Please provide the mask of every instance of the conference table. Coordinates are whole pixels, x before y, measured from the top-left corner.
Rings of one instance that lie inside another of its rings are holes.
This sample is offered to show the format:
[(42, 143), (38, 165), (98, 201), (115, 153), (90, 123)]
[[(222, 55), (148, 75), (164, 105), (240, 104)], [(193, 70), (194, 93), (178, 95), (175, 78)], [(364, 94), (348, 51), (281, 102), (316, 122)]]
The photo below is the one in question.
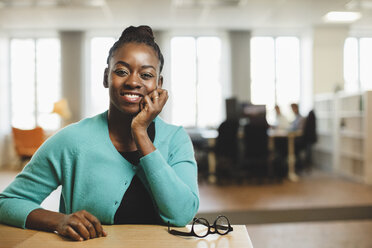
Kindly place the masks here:
[[(0, 224), (0, 248), (16, 247), (21, 248), (46, 247), (50, 248), (65, 247), (84, 247), (89, 248), (100, 247), (141, 248), (147, 247), (154, 248), (165, 248), (169, 247), (186, 248), (238, 248), (253, 248), (252, 244), (245, 226), (243, 225), (233, 225), (234, 230), (226, 235), (211, 234), (204, 238), (175, 236), (176, 235), (169, 234), (166, 226), (152, 225), (104, 225), (103, 227), (109, 236), (79, 242), (70, 240), (56, 234), (41, 231), (21, 229)], [(181, 228), (176, 230), (187, 231), (191, 230), (191, 225)]]

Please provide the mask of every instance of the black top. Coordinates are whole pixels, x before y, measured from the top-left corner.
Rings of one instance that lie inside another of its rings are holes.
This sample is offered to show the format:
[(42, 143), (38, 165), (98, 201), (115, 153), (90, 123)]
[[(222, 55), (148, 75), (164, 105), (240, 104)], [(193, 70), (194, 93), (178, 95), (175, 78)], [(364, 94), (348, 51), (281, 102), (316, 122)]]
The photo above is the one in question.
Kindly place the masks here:
[[(120, 205), (116, 212), (114, 219), (114, 224), (158, 224), (162, 223), (156, 208), (148, 191), (144, 185), (139, 177), (135, 175), (132, 180), (130, 185), (124, 195)], [(140, 155), (138, 151), (134, 151), (132, 152), (122, 152), (121, 155), (128, 161), (132, 164), (137, 166), (139, 163)], [(154, 141), (155, 135), (155, 125), (153, 121), (148, 128), (148, 134), (151, 140)]]

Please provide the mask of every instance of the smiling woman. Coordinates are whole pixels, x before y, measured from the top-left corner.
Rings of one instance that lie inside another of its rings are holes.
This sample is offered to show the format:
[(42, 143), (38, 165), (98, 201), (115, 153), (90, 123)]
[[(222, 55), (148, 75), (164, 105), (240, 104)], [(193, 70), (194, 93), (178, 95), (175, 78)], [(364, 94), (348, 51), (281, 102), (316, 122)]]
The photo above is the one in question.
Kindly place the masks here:
[[(150, 97), (154, 97), (154, 93), (164, 93), (164, 105), (166, 100), (166, 91), (161, 90), (162, 84), (162, 76), (160, 76), (160, 65), (156, 53), (152, 48), (145, 44), (131, 43), (127, 43), (118, 51), (113, 54), (109, 61), (109, 66), (105, 71), (105, 78), (104, 87), (109, 88), (110, 98), (110, 109), (115, 109), (133, 114), (137, 114), (140, 106), (139, 103), (151, 92)], [(122, 86), (124, 81), (125, 81), (124, 87)]]
[[(168, 224), (179, 226), (186, 225), (196, 214), (199, 204), (199, 196), (197, 182), (197, 169), (191, 140), (183, 128), (165, 123), (159, 116), (168, 98), (167, 91), (162, 88), (163, 80), (161, 73), (164, 61), (160, 50), (154, 39), (151, 28), (147, 26), (126, 28), (110, 50), (104, 75), (103, 86), (109, 89), (110, 102), (108, 111), (68, 126), (46, 141), (36, 153), (24, 170), (0, 195), (0, 222), (21, 227), (55, 232), (75, 240), (84, 240), (108, 235), (100, 224)], [(54, 212), (42, 209), (40, 204), (58, 185), (62, 185), (60, 212)]]

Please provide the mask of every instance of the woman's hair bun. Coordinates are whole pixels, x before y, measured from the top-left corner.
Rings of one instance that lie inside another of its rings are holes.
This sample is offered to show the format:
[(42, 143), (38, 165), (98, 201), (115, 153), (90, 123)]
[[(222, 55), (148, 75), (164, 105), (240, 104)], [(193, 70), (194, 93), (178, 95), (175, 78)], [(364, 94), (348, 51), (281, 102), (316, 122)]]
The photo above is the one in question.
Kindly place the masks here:
[(133, 42), (138, 43), (142, 43), (147, 45), (153, 48), (156, 53), (157, 53), (160, 64), (160, 71), (161, 73), (164, 63), (164, 59), (159, 47), (156, 43), (152, 29), (148, 26), (146, 25), (142, 25), (137, 27), (131, 26), (130, 26), (123, 31), (119, 39), (114, 44), (111, 48), (109, 52), (109, 54), (107, 58), (107, 64), (109, 64), (110, 59), (116, 50), (122, 46), (124, 44)]
[(154, 40), (154, 37), (152, 29), (149, 26), (143, 25), (137, 27), (131, 26), (125, 29), (122, 33), (120, 39), (125, 37), (127, 39), (135, 38), (137, 39), (141, 37), (144, 38)]

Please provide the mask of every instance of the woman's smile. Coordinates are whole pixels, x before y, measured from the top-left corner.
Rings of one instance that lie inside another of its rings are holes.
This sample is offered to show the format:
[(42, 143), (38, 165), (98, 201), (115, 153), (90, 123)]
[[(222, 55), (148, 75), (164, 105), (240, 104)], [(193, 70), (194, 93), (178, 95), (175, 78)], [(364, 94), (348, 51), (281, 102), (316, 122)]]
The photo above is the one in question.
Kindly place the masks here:
[(125, 102), (132, 103), (138, 103), (142, 100), (143, 96), (140, 94), (136, 93), (124, 92), (120, 92), (121, 100), (122, 98)]

